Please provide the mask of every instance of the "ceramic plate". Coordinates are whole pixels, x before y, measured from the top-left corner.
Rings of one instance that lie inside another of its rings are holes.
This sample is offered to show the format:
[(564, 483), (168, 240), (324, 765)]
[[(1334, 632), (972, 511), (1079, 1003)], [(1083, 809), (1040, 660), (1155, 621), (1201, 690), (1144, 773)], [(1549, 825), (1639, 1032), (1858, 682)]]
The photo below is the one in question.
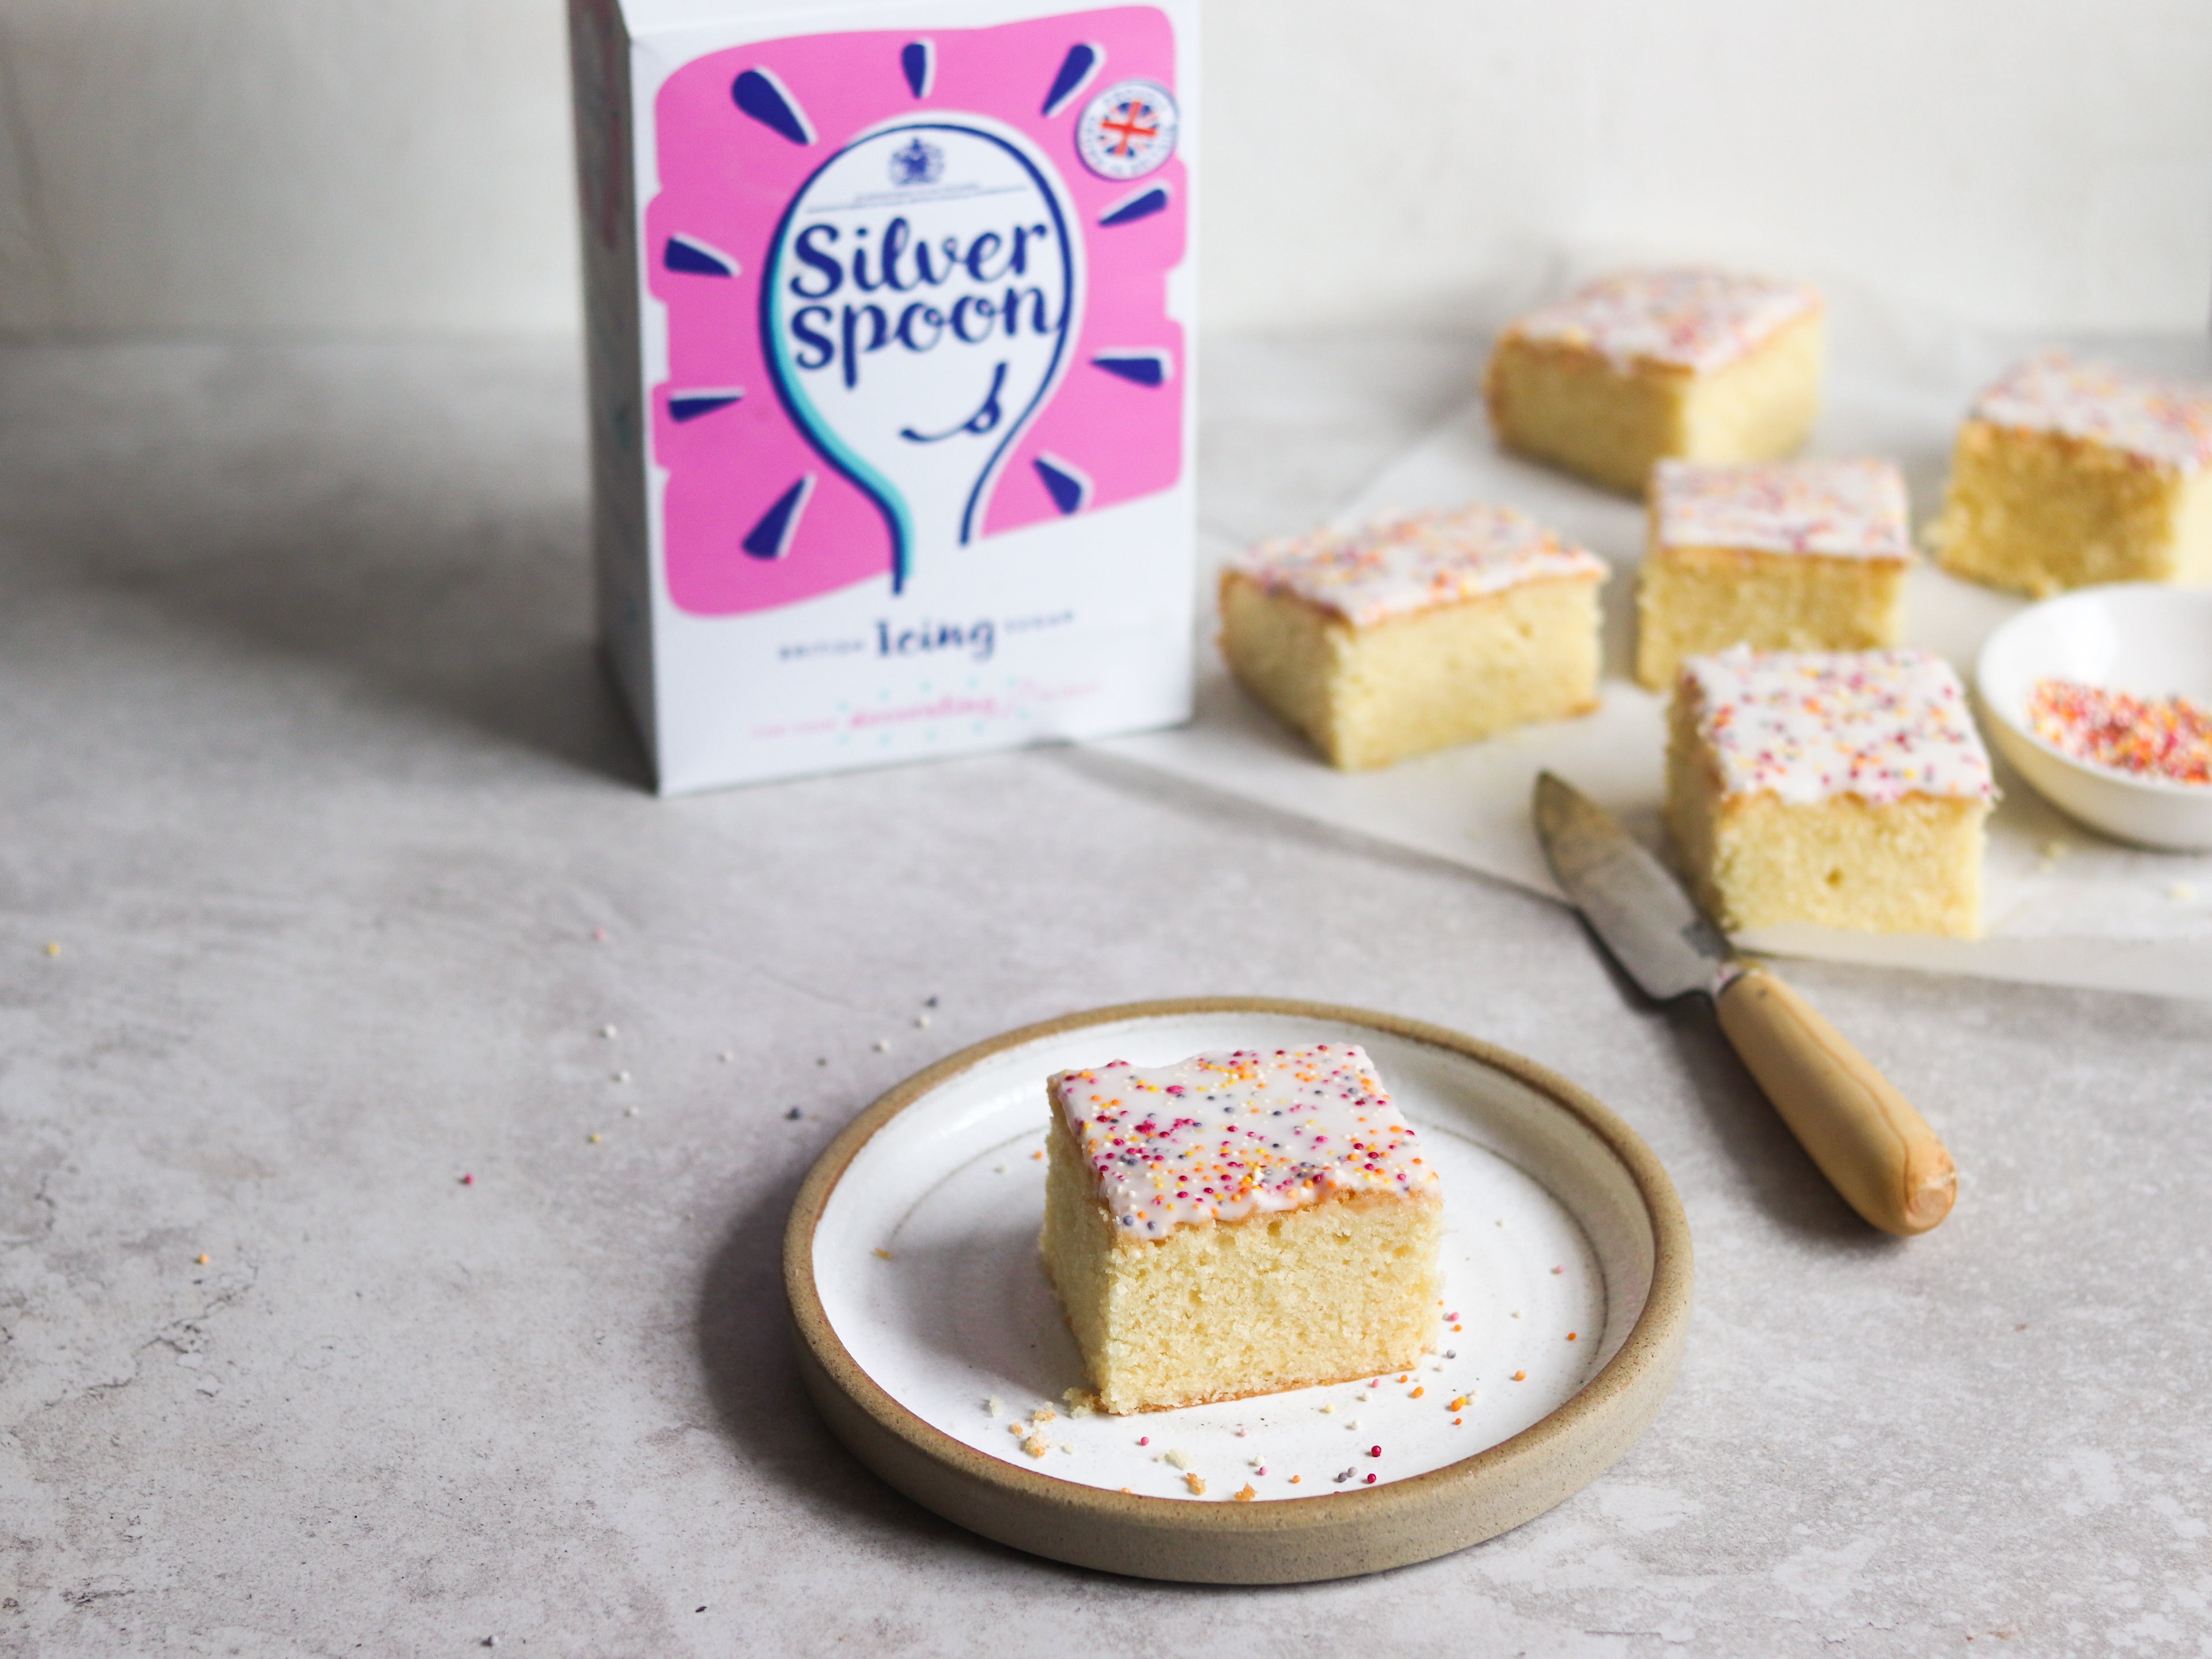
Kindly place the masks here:
[[(1596, 1100), (1530, 1062), (1455, 1032), (1355, 1009), (1225, 998), (1105, 1009), (1010, 1033), (953, 1056), (893, 1089), (829, 1147), (801, 1189), (787, 1236), (785, 1272), (809, 1387), (834, 1429), (871, 1468), (921, 1503), (989, 1537), (1055, 1559), (1142, 1576), (1212, 1582), (1299, 1582), (1397, 1566), (1470, 1545), (1542, 1511), (1611, 1465), (1651, 1419), (1676, 1370), (1687, 1313), (1691, 1266), (1686, 1223), (1667, 1176), (1635, 1133)], [(1044, 1189), (1045, 1079), (1054, 1071), (1119, 1059), (1156, 1066), (1206, 1049), (1362, 1043), (1444, 1178), (1446, 1289), (1431, 1354), (1411, 1370), (1233, 1402), (1118, 1418), (1070, 1408), (1085, 1374), (1037, 1257)]]

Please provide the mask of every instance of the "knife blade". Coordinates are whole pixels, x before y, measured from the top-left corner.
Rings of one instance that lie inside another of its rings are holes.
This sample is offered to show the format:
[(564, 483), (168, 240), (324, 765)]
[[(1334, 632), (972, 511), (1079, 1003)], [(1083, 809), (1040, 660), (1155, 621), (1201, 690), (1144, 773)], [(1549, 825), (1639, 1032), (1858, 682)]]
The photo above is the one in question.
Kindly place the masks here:
[(1662, 1002), (1698, 993), (1712, 999), (1723, 1032), (1793, 1133), (1845, 1200), (1873, 1225), (1901, 1236), (1927, 1231), (1948, 1216), (1956, 1197), (1956, 1169), (1947, 1149), (1916, 1109), (1825, 1018), (1769, 969), (1741, 961), (1673, 875), (1613, 817), (1547, 770), (1537, 779), (1533, 809), (1538, 834), (1554, 877), (1608, 952), (1647, 994)]
[(1695, 991), (1714, 992), (1735, 966), (1733, 951), (1669, 872), (1611, 816), (1547, 770), (1537, 779), (1534, 809), (1540, 836), (1554, 876), (1614, 958), (1648, 995), (1662, 1001)]

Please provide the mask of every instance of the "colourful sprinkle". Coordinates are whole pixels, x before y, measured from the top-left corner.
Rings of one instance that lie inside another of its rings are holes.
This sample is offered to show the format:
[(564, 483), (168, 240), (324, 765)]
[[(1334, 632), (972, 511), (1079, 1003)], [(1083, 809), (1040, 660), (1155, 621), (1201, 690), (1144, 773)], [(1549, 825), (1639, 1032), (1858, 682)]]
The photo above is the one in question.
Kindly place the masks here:
[(1973, 419), (2002, 427), (2052, 432), (2098, 442), (2151, 463), (2196, 472), (2212, 462), (2212, 388), (2158, 379), (2074, 359), (2062, 351), (2049, 350), (2022, 362), (1982, 394), (1972, 410)]
[(2035, 734), (2073, 759), (2140, 776), (2196, 786), (2212, 785), (2212, 712), (2185, 697), (2149, 698), (2064, 679), (2039, 679), (2031, 696), (2029, 714)]
[(1355, 532), (1325, 530), (1262, 544), (1246, 556), (1238, 568), (1242, 574), (1267, 591), (1287, 593), (1364, 628), (1401, 616), (1500, 592), (1534, 580), (1567, 579), (1603, 581), (1609, 568), (1594, 555), (1510, 508), (1478, 504), (1451, 512), (1382, 514)]
[(1419, 1139), (1390, 1101), (1364, 1052), (1354, 1046), (1319, 1044), (1294, 1049), (1227, 1051), (1199, 1054), (1173, 1066), (1139, 1069), (1122, 1061), (1054, 1075), (1049, 1090), (1065, 1126), (1091, 1167), (1097, 1193), (1117, 1226), (1159, 1236), (1179, 1225), (1294, 1210), (1340, 1194), (1388, 1192), (1410, 1197), (1432, 1194), (1439, 1177), (1421, 1156)]
[(1808, 805), (1844, 794), (1882, 805), (1911, 796), (1988, 800), (1995, 794), (1990, 764), (1955, 672), (1942, 659), (1924, 651), (1757, 652), (1739, 645), (1718, 654), (1692, 657), (1683, 665), (1680, 691), (1694, 707), (1699, 736), (1717, 763), (1723, 793), (1732, 798), (1771, 793), (1785, 804)]
[(1589, 282), (1570, 296), (1522, 317), (1510, 328), (1507, 337), (1583, 347), (1624, 368), (1645, 360), (1710, 373), (1747, 355), (1789, 324), (1822, 307), (1818, 290), (1802, 283), (1692, 267), (1626, 270)]
[(1883, 459), (1847, 459), (1739, 464), (1662, 459), (1654, 469), (1650, 488), (1655, 538), (1662, 547), (1714, 548), (1904, 562), (1911, 558), (1905, 487), (1896, 464)]

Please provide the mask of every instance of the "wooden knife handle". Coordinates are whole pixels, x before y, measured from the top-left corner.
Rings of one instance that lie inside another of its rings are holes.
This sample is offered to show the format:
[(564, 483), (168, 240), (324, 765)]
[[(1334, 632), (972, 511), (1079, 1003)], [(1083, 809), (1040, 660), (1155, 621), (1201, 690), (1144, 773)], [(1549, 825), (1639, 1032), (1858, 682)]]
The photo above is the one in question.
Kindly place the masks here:
[(1956, 1195), (1956, 1171), (1948, 1151), (1914, 1108), (1826, 1019), (1782, 980), (1765, 969), (1753, 968), (1729, 984), (1717, 999), (1718, 1020), (1729, 1042), (1791, 1131), (1845, 1200), (1869, 1223), (1892, 1234), (1914, 1235), (1933, 1229), (1951, 1212)]

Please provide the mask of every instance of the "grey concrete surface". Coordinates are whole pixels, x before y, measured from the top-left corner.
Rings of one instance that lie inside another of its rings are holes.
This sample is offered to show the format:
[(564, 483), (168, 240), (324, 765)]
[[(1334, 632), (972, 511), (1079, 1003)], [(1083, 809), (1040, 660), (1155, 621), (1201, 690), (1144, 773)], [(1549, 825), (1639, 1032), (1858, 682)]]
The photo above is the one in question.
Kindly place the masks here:
[[(1924, 1109), (1966, 1171), (1954, 1220), (1910, 1244), (1870, 1237), (1829, 1193), (1700, 1016), (1652, 1011), (1606, 969), (1570, 915), (1522, 893), (1061, 749), (656, 801), (589, 645), (576, 374), (564, 350), (470, 345), (40, 347), (0, 356), (0, 1653), (270, 1655), (696, 1653), (1611, 1655), (2212, 1651), (2207, 1006), (1804, 965), (1793, 976)], [(975, 1539), (897, 1498), (848, 1460), (800, 1396), (786, 1338), (775, 1250), (795, 1183), (839, 1124), (912, 1068), (1014, 1023), (1121, 999), (1237, 990), (1344, 1001), (1443, 1022), (1530, 1054), (1614, 1103), (1656, 1146), (1684, 1194), (1699, 1255), (1695, 1327), (1681, 1383), (1645, 1440), (1598, 1484), (1519, 1531), (1457, 1556), (1368, 1580), (1268, 1592), (1164, 1587), (1068, 1570)], [(1463, 392), (1474, 352), (1461, 341), (1220, 343), (1205, 364), (1206, 523), (1238, 539), (1306, 524)], [(1122, 924), (1070, 954), (1058, 918), (1106, 913)]]

